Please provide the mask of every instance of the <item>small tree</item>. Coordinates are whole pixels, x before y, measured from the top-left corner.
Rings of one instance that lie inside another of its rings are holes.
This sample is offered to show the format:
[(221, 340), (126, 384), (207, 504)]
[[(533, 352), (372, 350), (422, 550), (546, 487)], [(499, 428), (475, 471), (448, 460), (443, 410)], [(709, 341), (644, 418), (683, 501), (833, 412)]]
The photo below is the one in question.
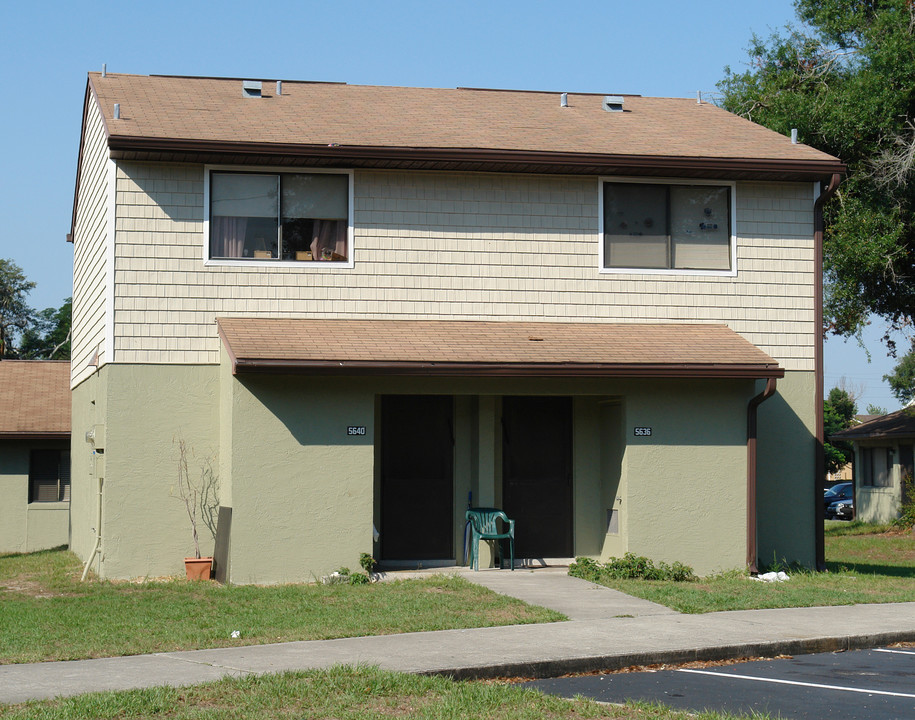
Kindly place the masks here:
[(174, 495), (184, 502), (191, 526), (196, 559), (201, 557), (198, 530), (198, 521), (202, 522), (215, 540), (218, 506), (218, 477), (213, 467), (214, 461), (212, 457), (208, 456), (199, 461), (199, 477), (192, 478), (189, 469), (189, 456), (196, 457), (183, 438), (178, 437), (174, 442), (178, 449), (177, 478)]
[[(830, 392), (824, 403), (824, 433), (827, 438), (833, 434), (850, 427), (857, 412), (856, 403), (846, 390), (835, 387)], [(853, 450), (851, 444), (841, 441), (828, 441), (823, 443), (826, 457), (826, 472), (831, 473), (837, 472), (853, 458)]]
[(34, 314), (30, 325), (22, 334), (19, 350), (20, 356), (25, 359), (70, 360), (70, 335), (72, 299), (68, 297), (59, 309), (47, 308)]

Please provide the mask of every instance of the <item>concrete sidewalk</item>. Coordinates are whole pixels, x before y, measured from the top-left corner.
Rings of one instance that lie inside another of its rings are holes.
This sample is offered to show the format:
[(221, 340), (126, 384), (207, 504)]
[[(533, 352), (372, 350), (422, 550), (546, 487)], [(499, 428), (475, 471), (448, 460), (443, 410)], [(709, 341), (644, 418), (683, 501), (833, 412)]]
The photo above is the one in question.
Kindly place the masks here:
[(511, 676), (546, 677), (568, 673), (612, 669), (636, 665), (841, 650), (915, 640), (915, 603), (723, 612), (700, 615), (687, 615), (555, 572), (486, 571), (461, 575), (501, 592), (559, 610), (572, 619), (560, 623), (418, 633), (215, 649), (93, 660), (0, 666), (0, 704), (96, 691), (167, 685), (188, 685), (230, 676), (326, 667), (337, 664), (371, 664), (398, 671), (468, 678)]

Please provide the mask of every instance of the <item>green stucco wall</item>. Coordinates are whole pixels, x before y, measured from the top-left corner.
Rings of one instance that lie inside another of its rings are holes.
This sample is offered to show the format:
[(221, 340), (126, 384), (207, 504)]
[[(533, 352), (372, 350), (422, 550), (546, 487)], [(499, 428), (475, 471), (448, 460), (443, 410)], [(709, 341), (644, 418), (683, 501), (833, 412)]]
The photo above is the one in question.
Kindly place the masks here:
[(68, 544), (69, 531), (69, 502), (51, 502), (29, 503), (29, 476), (30, 452), (34, 449), (69, 449), (69, 441), (31, 440), (0, 440), (0, 553), (16, 553), (37, 551)]
[[(83, 559), (89, 558), (95, 539), (97, 488), (98, 476), (103, 477), (102, 530), (101, 553), (92, 566), (103, 577), (171, 576), (183, 572), (183, 557), (194, 554), (192, 535), (184, 504), (175, 494), (178, 457), (177, 440), (184, 439), (188, 448), (188, 463), (191, 476), (199, 476), (201, 465), (207, 458), (218, 464), (218, 369), (214, 366), (115, 365), (107, 365), (74, 389), (73, 410), (74, 445), (71, 499), (73, 504), (72, 549)], [(205, 526), (198, 526), (202, 555), (212, 554), (214, 539)], [(85, 431), (96, 427), (96, 445), (85, 441)]]
[[(787, 372), (785, 377), (778, 380), (776, 394), (759, 406), (758, 425), (758, 477), (757, 492), (758, 554), (761, 564), (771, 563), (775, 560), (799, 563), (810, 568), (815, 567), (815, 502), (822, 502), (822, 480), (814, 477), (815, 451), (815, 374), (811, 372)], [(755, 391), (761, 392), (765, 384), (759, 381)]]
[[(108, 365), (74, 390), (74, 412), (73, 549), (85, 559), (94, 543), (96, 474), (104, 473), (102, 558), (93, 565), (107, 578), (180, 574), (183, 557), (193, 551), (184, 505), (173, 496), (177, 462), (175, 439), (182, 436), (199, 459), (218, 457), (222, 504), (233, 508), (228, 579), (239, 584), (314, 580), (344, 565), (356, 570), (360, 552), (378, 553), (372, 539), (372, 524), (378, 525), (378, 397), (387, 394), (445, 394), (455, 396), (454, 530), (455, 560), (460, 560), (467, 492), (472, 490), (475, 504), (501, 502), (501, 396), (553, 394), (573, 396), (573, 554), (603, 558), (629, 551), (659, 560), (686, 562), (701, 574), (743, 567), (746, 553), (746, 414), (748, 401), (759, 389), (752, 380), (690, 380), (343, 378), (249, 374), (233, 376), (225, 355), (220, 366)], [(788, 559), (812, 563), (813, 533), (812, 374), (794, 373), (779, 381), (778, 394), (760, 407), (760, 546), (763, 562), (773, 552)], [(87, 428), (103, 426), (104, 464), (83, 437)], [(211, 552), (214, 539), (201, 527), (202, 551)], [(616, 508), (617, 531), (608, 533), (608, 512)], [(348, 426), (366, 426), (366, 435), (347, 436)], [(635, 426), (652, 428), (651, 437), (633, 435)]]

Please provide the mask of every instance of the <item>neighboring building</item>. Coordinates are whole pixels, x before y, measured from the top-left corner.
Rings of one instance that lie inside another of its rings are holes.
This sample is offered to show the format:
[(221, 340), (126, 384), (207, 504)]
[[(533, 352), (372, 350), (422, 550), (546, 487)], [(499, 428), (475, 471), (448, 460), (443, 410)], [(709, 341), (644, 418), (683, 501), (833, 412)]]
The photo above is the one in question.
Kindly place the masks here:
[[(854, 462), (848, 462), (835, 473), (827, 473), (827, 483), (832, 484), (840, 482), (854, 482)], [(855, 425), (866, 422), (882, 416), (871, 414), (856, 414), (852, 421)]]
[(3, 359), (0, 363), (0, 553), (29, 552), (65, 545), (69, 542), (70, 458), (70, 369), (67, 361), (26, 361)]
[(899, 517), (901, 503), (905, 497), (904, 476), (913, 474), (913, 447), (915, 443), (915, 407), (909, 407), (883, 416), (878, 416), (835, 434), (830, 438), (852, 442), (855, 453), (855, 471), (856, 485), (855, 518), (864, 522), (887, 523)]
[[(233, 508), (226, 577), (237, 583), (307, 580), (356, 562), (363, 551), (385, 562), (453, 563), (461, 558), (466, 503), (502, 506), (516, 521), (516, 558), (607, 557), (629, 552), (692, 564), (702, 574), (778, 557), (812, 566), (818, 554), (815, 515), (821, 492), (816, 456), (819, 327), (815, 206), (823, 182), (836, 183), (843, 167), (836, 159), (696, 100), (462, 89), (448, 90), (283, 82), (282, 88), (228, 79), (89, 74), (74, 208), (73, 413), (79, 444), (73, 455), (73, 551), (88, 560), (101, 529), (101, 552), (94, 565), (104, 578), (178, 572), (191, 539), (183, 505), (172, 498), (179, 437), (191, 451), (191, 474), (217, 463), (221, 505)], [(95, 507), (102, 486), (101, 525)]]

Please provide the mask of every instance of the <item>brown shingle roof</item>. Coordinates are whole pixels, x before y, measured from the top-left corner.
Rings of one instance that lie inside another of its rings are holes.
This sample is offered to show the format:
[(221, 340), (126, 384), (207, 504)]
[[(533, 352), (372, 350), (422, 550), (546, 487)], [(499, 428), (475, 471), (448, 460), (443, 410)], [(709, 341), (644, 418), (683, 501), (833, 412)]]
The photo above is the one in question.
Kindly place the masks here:
[[(114, 154), (155, 152), (190, 153), (237, 152), (241, 155), (263, 153), (289, 157), (309, 155), (325, 164), (352, 164), (356, 158), (390, 162), (394, 159), (420, 161), (475, 158), (492, 163), (555, 162), (586, 164), (579, 172), (595, 172), (614, 166), (611, 162), (663, 160), (668, 171), (671, 163), (774, 163), (784, 171), (794, 168), (824, 175), (842, 170), (838, 160), (709, 104), (687, 99), (626, 96), (624, 112), (609, 112), (602, 109), (603, 95), (570, 93), (564, 109), (557, 93), (369, 86), (284, 81), (279, 97), (272, 82), (264, 82), (263, 98), (243, 98), (240, 79), (199, 78), (89, 73), (90, 92), (98, 99)], [(120, 106), (120, 120), (113, 119), (114, 103)]]
[(898, 437), (906, 437), (915, 438), (915, 407), (907, 407), (889, 414), (880, 416), (872, 416), (872, 419), (829, 436), (832, 439), (850, 440), (857, 439), (874, 439)]
[(269, 319), (249, 318), (217, 318), (219, 333), (233, 363), (233, 372), (271, 371), (344, 374), (499, 375), (564, 376), (779, 377), (784, 374), (775, 360), (724, 325), (503, 322), (454, 321)]
[(31, 361), (1, 360), (0, 365), (0, 437), (61, 437), (70, 435), (71, 425), (70, 363), (65, 361)]

